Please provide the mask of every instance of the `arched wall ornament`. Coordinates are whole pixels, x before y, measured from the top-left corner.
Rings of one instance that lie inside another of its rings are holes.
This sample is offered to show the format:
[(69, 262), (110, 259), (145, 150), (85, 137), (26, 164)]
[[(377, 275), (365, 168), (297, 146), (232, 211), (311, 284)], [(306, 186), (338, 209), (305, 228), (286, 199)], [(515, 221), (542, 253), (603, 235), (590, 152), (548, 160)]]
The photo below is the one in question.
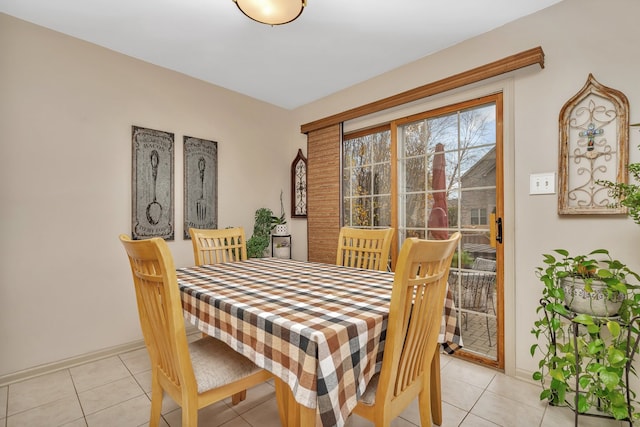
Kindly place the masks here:
[(626, 183), (628, 179), (629, 110), (627, 97), (622, 92), (601, 85), (590, 73), (586, 83), (578, 93), (565, 103), (559, 115), (560, 144), (558, 214), (626, 214), (626, 207), (610, 207), (615, 202), (608, 194), (608, 190), (597, 181), (601, 180)]
[(307, 218), (307, 159), (303, 154), (301, 149), (299, 149), (296, 157), (292, 163), (291, 168), (291, 218)]

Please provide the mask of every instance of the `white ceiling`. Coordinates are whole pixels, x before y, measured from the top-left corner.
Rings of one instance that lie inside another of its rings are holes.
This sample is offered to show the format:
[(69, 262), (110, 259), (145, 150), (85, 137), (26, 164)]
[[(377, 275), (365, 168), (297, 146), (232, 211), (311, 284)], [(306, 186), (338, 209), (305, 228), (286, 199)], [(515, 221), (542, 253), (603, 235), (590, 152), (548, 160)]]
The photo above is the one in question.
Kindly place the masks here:
[(243, 15), (231, 0), (0, 0), (0, 12), (82, 39), (113, 50), (250, 96), (287, 109), (298, 107), (450, 46), (556, 3), (561, 0), (309, 0), (306, 9), (296, 21), (286, 25), (272, 27), (254, 22)]

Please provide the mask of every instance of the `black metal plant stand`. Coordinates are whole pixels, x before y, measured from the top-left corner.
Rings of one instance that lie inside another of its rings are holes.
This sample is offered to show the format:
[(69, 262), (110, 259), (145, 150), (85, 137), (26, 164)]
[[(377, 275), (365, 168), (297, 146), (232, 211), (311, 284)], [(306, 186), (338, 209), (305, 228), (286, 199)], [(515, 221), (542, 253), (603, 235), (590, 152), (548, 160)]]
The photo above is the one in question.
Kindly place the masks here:
[[(626, 353), (627, 361), (625, 365), (625, 385), (626, 401), (629, 408), (629, 412), (628, 416), (624, 421), (628, 422), (629, 426), (633, 426), (633, 422), (631, 414), (631, 392), (629, 388), (629, 377), (633, 360), (638, 349), (640, 334), (640, 316), (635, 316), (627, 323), (622, 322), (620, 318), (615, 319), (627, 330), (627, 338)], [(609, 415), (593, 413), (582, 413), (578, 411), (578, 402), (580, 390), (579, 382), (581, 367), (579, 364), (578, 338), (580, 323), (574, 322), (577, 313), (564, 306), (570, 315), (565, 315), (555, 312), (560, 316), (567, 320), (571, 323), (574, 354), (576, 362), (575, 395), (573, 404), (565, 400), (568, 407), (574, 411), (574, 426), (578, 427), (578, 419), (579, 415), (611, 419), (613, 417)], [(556, 339), (556, 334), (552, 330), (551, 337), (555, 357)], [(547, 306), (548, 301), (543, 298), (540, 302), (543, 307)], [(548, 312), (545, 308), (544, 312), (547, 322), (550, 322)], [(603, 319), (596, 316), (591, 316), (595, 319)], [(630, 340), (633, 336), (633, 341)]]

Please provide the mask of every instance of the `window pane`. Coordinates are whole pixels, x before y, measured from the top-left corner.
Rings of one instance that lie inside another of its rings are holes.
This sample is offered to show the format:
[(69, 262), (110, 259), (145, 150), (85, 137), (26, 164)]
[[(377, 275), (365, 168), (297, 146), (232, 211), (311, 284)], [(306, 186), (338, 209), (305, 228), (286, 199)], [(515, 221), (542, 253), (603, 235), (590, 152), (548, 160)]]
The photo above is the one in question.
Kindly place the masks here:
[(354, 226), (371, 226), (371, 199), (367, 197), (364, 198), (355, 198), (352, 203), (351, 220), (349, 221), (349, 225)]
[(371, 136), (372, 142), (372, 160), (374, 163), (389, 162), (391, 157), (390, 146), (391, 141), (390, 138), (390, 134), (389, 130), (384, 132), (378, 133)]
[(342, 189), (343, 193), (342, 193), (344, 197), (348, 197), (352, 195), (351, 190), (350, 169), (348, 168), (343, 168), (342, 175)]
[(416, 227), (426, 227), (425, 216), (425, 193), (419, 193), (417, 194), (410, 194), (406, 195), (405, 218), (405, 223), (407, 228)]
[(428, 152), (432, 153), (437, 143), (443, 144), (445, 152), (446, 151), (458, 150), (458, 130), (457, 113), (431, 118), (427, 121), (429, 138), (427, 146)]
[(353, 181), (352, 195), (356, 196), (369, 195), (371, 194), (371, 166), (367, 166), (363, 167), (354, 168), (353, 173)]
[(390, 130), (380, 132), (351, 139), (345, 139), (343, 143), (343, 170), (342, 174), (343, 204), (343, 217), (345, 225), (360, 227), (372, 227), (378, 225), (390, 226), (391, 206), (390, 200), (391, 184), (390, 161), (391, 157), (390, 146)]
[(409, 157), (426, 154), (426, 148), (425, 133), (426, 125), (424, 121), (421, 121), (403, 126), (402, 136), (401, 138), (403, 147), (401, 157)]
[(425, 171), (425, 160), (423, 156), (418, 158), (413, 158), (407, 159), (404, 163), (405, 180), (404, 185), (406, 192), (411, 192), (424, 191), (426, 186)]
[(360, 166), (369, 163), (371, 158), (370, 149), (370, 144), (367, 138), (357, 138), (350, 141), (350, 149), (346, 151), (348, 161), (345, 164), (352, 167)]
[(479, 107), (460, 112), (460, 144), (462, 148), (469, 148), (488, 144), (495, 146), (495, 137), (496, 133), (495, 122), (495, 104), (491, 104)]
[(389, 194), (391, 191), (391, 182), (390, 167), (390, 163), (385, 163), (383, 164), (378, 164), (373, 166), (373, 194)]
[(462, 228), (478, 228), (488, 229), (487, 213), (495, 211), (496, 196), (494, 187), (493, 188), (483, 189), (463, 191), (462, 194), (461, 215), (460, 216)]
[(496, 183), (495, 178), (495, 166), (496, 154), (494, 146), (486, 146), (481, 148), (469, 149), (464, 152), (460, 181), (463, 188), (490, 187), (495, 187)]
[(378, 197), (373, 197), (373, 216), (374, 220), (372, 226), (380, 226), (389, 227), (391, 224), (391, 203), (390, 196), (382, 196)]
[(346, 225), (350, 225), (352, 224), (351, 219), (352, 221), (351, 210), (351, 205), (352, 199), (350, 198), (344, 198), (343, 201), (342, 205), (343, 211), (343, 217), (345, 224)]

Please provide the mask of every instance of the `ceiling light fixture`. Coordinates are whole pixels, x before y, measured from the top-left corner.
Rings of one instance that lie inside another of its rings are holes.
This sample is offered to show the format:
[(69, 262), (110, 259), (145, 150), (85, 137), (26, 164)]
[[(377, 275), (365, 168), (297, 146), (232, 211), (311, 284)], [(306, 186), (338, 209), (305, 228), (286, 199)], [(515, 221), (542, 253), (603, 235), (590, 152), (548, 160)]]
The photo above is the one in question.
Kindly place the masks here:
[(258, 22), (269, 25), (281, 25), (291, 22), (300, 16), (306, 5), (306, 0), (233, 0), (242, 13), (251, 19)]

